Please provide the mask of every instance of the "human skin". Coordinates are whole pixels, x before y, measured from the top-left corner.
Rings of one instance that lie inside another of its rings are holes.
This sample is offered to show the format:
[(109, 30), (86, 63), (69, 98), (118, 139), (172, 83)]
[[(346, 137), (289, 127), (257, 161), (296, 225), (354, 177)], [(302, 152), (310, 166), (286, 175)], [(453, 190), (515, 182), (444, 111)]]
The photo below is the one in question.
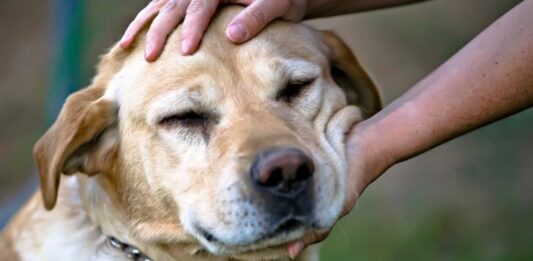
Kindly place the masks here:
[(422, 1), (420, 0), (359, 0), (353, 1), (333, 0), (198, 0), (153, 0), (142, 10), (138, 14), (128, 27), (119, 44), (124, 48), (128, 48), (132, 43), (136, 35), (148, 22), (153, 20), (147, 34), (147, 43), (144, 57), (148, 61), (154, 61), (159, 57), (168, 36), (181, 21), (183, 28), (180, 37), (182, 54), (187, 55), (193, 54), (197, 50), (203, 35), (218, 6), (222, 4), (239, 4), (248, 6), (230, 22), (226, 31), (227, 39), (234, 43), (242, 43), (256, 35), (269, 23), (277, 18), (292, 21), (299, 21), (305, 18), (314, 18), (330, 16), (388, 7)]
[[(400, 97), (374, 116), (354, 126), (346, 139), (346, 143), (350, 169), (349, 176), (350, 184), (344, 213), (349, 212), (365, 188), (389, 168), (397, 163), (417, 155), (449, 140), (502, 118), (533, 106), (533, 26), (533, 0), (525, 0), (509, 11), (472, 40), (456, 54)], [(318, 0), (309, 2), (305, 17), (317, 17), (334, 15), (402, 4), (415, 1), (347, 1), (335, 1)], [(308, 245), (324, 239), (330, 231), (314, 231), (300, 240), (289, 244), (287, 248), (290, 256), (295, 257)], [(284, 16), (270, 14), (267, 7), (263, 7), (265, 16), (269, 15), (267, 20)], [(232, 21), (245, 18), (242, 12)], [(339, 6), (331, 9), (323, 8), (328, 5)], [(147, 58), (157, 58), (152, 56), (148, 53)]]

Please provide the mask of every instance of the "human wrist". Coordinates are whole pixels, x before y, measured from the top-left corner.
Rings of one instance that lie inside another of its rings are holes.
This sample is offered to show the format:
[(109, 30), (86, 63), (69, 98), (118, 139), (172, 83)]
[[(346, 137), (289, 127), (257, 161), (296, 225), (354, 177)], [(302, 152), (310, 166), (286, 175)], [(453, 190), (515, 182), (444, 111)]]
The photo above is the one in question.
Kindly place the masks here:
[(355, 125), (347, 136), (346, 145), (347, 154), (350, 167), (349, 172), (352, 181), (355, 182), (356, 190), (359, 195), (376, 179), (389, 168), (396, 163), (395, 159), (386, 146), (380, 138), (380, 129), (376, 127), (376, 122), (371, 118)]

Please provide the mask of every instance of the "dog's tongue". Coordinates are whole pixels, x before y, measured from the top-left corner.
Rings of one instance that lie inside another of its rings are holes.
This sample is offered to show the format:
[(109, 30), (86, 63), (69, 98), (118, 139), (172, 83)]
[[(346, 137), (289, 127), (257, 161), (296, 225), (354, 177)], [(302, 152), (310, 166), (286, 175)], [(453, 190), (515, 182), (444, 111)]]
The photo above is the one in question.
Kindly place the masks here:
[(290, 258), (293, 259), (294, 259), (301, 253), (305, 246), (303, 241), (296, 241), (289, 243), (287, 246), (287, 250)]

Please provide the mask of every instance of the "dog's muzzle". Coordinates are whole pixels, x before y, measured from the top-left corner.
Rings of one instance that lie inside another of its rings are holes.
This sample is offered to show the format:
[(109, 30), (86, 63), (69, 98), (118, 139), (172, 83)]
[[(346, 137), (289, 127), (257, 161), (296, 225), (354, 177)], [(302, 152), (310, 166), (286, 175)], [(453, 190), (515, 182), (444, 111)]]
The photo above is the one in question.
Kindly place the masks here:
[(299, 225), (305, 225), (310, 218), (313, 208), (313, 176), (315, 169), (313, 161), (302, 150), (294, 148), (275, 148), (262, 151), (257, 155), (250, 172), (252, 181), (256, 195), (262, 199), (270, 213), (272, 224), (276, 224), (277, 230), (289, 230)]

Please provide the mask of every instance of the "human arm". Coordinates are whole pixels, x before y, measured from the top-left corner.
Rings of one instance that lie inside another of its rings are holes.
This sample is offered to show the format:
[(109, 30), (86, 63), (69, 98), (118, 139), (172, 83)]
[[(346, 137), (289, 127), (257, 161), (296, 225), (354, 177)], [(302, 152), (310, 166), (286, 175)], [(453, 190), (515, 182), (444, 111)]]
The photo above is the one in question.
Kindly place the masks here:
[(428, 1), (426, 0), (374, 0), (376, 1), (368, 0), (358, 0), (354, 1), (336, 0), (308, 0), (308, 6), (306, 14), (304, 18), (306, 19), (321, 18), (340, 15), (360, 12), (391, 7), (414, 3)]
[(420, 0), (357, 0), (353, 1), (337, 0), (154, 0), (149, 3), (136, 17), (128, 27), (119, 44), (124, 48), (128, 48), (132, 43), (136, 35), (148, 22), (152, 21), (147, 37), (147, 43), (144, 57), (148, 61), (154, 61), (160, 55), (168, 35), (174, 30), (177, 25), (183, 21), (183, 30), (181, 34), (181, 50), (183, 54), (191, 54), (195, 52), (207, 27), (219, 4), (239, 4), (248, 6), (229, 23), (226, 33), (227, 38), (234, 43), (241, 43), (248, 40), (256, 35), (269, 23), (277, 18), (293, 21), (299, 21), (304, 18), (316, 18), (350, 13), (393, 6), (422, 1)]
[[(346, 143), (350, 169), (349, 179), (352, 186), (348, 194), (345, 212), (349, 212), (364, 189), (392, 165), (417, 155), (451, 139), (522, 110), (533, 106), (533, 26), (533, 0), (526, 0), (516, 6), (482, 32), (450, 59), (396, 100), (371, 118), (356, 125), (348, 136)], [(302, 241), (294, 242), (287, 247), (289, 252), (293, 257), (306, 245), (316, 242), (324, 238), (328, 234), (316, 232), (308, 235)]]
[[(373, 147), (379, 148), (380, 154), (384, 153), (390, 160), (390, 165), (408, 159), (458, 136), (525, 109), (533, 106), (533, 26), (533, 0), (526, 0), (519, 4), (491, 25), (463, 48), (458, 53), (378, 114), (354, 128), (350, 140), (362, 139)], [(365, 183), (369, 183), (380, 175), (367, 175)], [(362, 186), (357, 191), (362, 192)]]

